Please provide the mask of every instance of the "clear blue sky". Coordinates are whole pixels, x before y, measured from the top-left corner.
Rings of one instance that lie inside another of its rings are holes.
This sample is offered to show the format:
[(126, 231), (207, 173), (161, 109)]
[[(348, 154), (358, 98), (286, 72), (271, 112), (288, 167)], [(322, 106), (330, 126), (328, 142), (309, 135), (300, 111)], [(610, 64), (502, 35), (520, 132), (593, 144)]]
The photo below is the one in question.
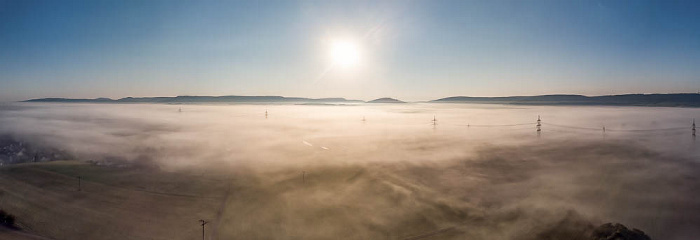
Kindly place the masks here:
[[(627, 93), (697, 92), (700, 88), (700, 1), (575, 1), (571, 0), (537, 1), (266, 1), (66, 1), (0, 0), (0, 102), (43, 97), (74, 97), (78, 98), (144, 96), (205, 95), (273, 95), (315, 97), (342, 97), (367, 100), (387, 96), (410, 100), (426, 100), (457, 95), (480, 96), (529, 95), (560, 93), (592, 95)], [(338, 39), (347, 40), (359, 45), (360, 59), (357, 65), (343, 69), (331, 66), (329, 43)]]

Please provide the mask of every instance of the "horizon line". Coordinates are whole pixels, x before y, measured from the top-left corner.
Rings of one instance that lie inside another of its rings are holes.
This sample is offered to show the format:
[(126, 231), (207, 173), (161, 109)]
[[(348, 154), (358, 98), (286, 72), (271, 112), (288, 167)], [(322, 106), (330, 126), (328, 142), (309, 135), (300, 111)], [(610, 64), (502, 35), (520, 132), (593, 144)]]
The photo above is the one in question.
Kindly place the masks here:
[[(7, 101), (10, 102), (26, 102), (34, 100), (50, 99), (81, 100), (102, 100), (100, 99), (115, 101), (126, 99), (162, 98), (193, 97), (272, 97), (277, 97), (290, 99), (299, 98), (312, 100), (335, 99), (341, 99), (347, 101), (361, 101), (366, 102), (384, 98), (389, 98), (399, 100), (399, 98), (389, 96), (374, 98), (372, 100), (354, 99), (343, 97), (305, 97), (276, 95), (178, 95), (172, 96), (128, 96), (116, 98), (105, 97), (83, 98), (59, 97), (43, 97), (14, 101)], [(684, 92), (654, 93), (627, 93), (598, 95), (590, 95), (566, 93), (539, 94), (537, 95), (518, 95), (484, 96), (478, 96), (458, 95), (435, 98), (437, 99), (410, 101), (413, 102), (427, 102), (449, 98), (463, 97), (476, 98), (498, 98), (521, 97), (561, 96), (571, 96), (594, 97), (614, 96), (637, 95), (669, 95), (700, 94), (700, 91), (696, 92)]]

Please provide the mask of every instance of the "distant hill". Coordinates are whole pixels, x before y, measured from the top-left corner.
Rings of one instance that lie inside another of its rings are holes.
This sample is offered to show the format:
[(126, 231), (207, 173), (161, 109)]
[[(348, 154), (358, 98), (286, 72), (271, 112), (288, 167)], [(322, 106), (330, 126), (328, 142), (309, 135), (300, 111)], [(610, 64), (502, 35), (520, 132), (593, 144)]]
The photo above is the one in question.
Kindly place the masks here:
[(366, 103), (407, 103), (393, 98), (378, 98), (380, 99), (371, 100), (373, 101), (369, 101)]
[[(649, 106), (672, 107), (700, 107), (700, 94), (694, 93), (677, 93), (675, 94), (632, 94), (597, 96), (569, 95), (510, 96), (506, 97), (477, 97), (459, 96), (443, 98), (429, 101), (435, 103), (464, 103), (497, 104), (536, 105), (599, 105), (622, 106)], [(50, 98), (32, 99), (24, 102), (46, 102), (69, 103), (169, 103), (173, 104), (182, 103), (286, 103), (308, 105), (342, 105), (346, 103), (361, 103), (361, 100), (350, 100), (343, 98), (320, 98), (316, 99), (310, 98), (274, 96), (178, 96), (176, 97), (142, 97), (138, 98), (130, 97), (118, 99), (100, 98), (90, 99)], [(379, 98), (366, 103), (405, 103), (405, 102), (392, 98)]]
[(115, 102), (115, 100), (107, 98), (84, 99), (79, 99), (59, 98), (43, 98), (41, 99), (34, 99), (23, 101), (26, 102), (58, 102), (79, 103), (106, 103)]
[(107, 98), (85, 99), (55, 98), (50, 98), (32, 99), (24, 102), (48, 102), (71, 103), (336, 103), (363, 102), (360, 100), (350, 100), (343, 98), (321, 98), (317, 99), (293, 97), (271, 96), (178, 96), (176, 97), (139, 97), (141, 98), (128, 97), (115, 100)]
[(680, 93), (676, 94), (633, 94), (617, 95), (595, 96), (569, 95), (551, 95), (529, 96), (493, 97), (471, 97), (461, 96), (444, 98), (431, 101), (437, 103), (473, 103), (496, 104), (511, 104), (534, 105), (601, 105), (624, 106), (652, 106), (675, 107), (700, 107), (700, 94), (692, 93)]

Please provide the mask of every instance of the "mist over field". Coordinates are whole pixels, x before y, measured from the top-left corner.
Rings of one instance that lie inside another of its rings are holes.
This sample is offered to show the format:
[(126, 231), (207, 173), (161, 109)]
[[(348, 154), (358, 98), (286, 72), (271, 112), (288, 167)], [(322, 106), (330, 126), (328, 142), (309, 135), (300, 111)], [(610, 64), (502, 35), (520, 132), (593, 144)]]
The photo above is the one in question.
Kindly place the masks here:
[[(333, 106), (273, 105), (52, 104), (0, 104), (0, 136), (41, 149), (55, 149), (71, 160), (90, 161), (110, 166), (133, 165), (165, 172), (185, 172), (231, 184), (216, 214), (210, 216), (212, 239), (585, 239), (593, 228), (608, 222), (617, 222), (642, 230), (654, 239), (691, 239), (700, 234), (700, 162), (700, 143), (692, 137), (690, 129), (693, 118), (700, 116), (700, 108), (525, 106), (416, 103), (412, 104), (365, 104)], [(538, 134), (535, 127), (538, 115), (542, 118), (542, 131)], [(184, 216), (172, 221), (192, 221)]]

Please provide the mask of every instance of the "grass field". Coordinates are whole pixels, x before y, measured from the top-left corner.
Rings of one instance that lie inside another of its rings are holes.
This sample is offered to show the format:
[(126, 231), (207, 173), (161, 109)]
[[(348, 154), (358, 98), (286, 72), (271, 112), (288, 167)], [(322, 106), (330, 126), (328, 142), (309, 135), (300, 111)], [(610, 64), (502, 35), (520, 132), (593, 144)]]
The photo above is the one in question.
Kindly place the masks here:
[[(103, 167), (75, 161), (55, 162), (6, 166), (0, 169), (0, 206), (17, 217), (18, 225), (25, 231), (55, 239), (196, 239), (201, 236), (201, 229), (197, 221), (201, 219), (210, 219), (216, 216), (216, 212), (222, 201), (227, 185), (225, 181), (191, 175), (170, 173), (154, 170)], [(81, 176), (81, 191), (78, 191), (78, 176)]]
[[(18, 226), (24, 230), (25, 234), (3, 235), (11, 238), (39, 236), (54, 239), (201, 239), (201, 228), (196, 220), (205, 219), (210, 222), (206, 230), (207, 239), (327, 239), (340, 237), (346, 239), (403, 239), (426, 234), (447, 237), (454, 236), (450, 223), (466, 217), (464, 210), (438, 203), (440, 198), (421, 197), (415, 203), (414, 194), (430, 194), (420, 187), (390, 175), (381, 175), (381, 167), (371, 171), (357, 166), (340, 166), (315, 168), (303, 177), (297, 172), (289, 169), (257, 174), (238, 174), (234, 172), (213, 174), (170, 172), (140, 167), (110, 167), (75, 161), (52, 162), (11, 165), (0, 168), (0, 206), (18, 217)], [(78, 176), (82, 177), (78, 192)]]
[[(414, 203), (408, 195), (415, 194), (410, 184), (388, 176), (380, 177), (376, 172), (357, 167), (340, 167), (318, 168), (306, 175), (305, 180), (299, 173), (286, 170), (257, 176), (237, 174), (235, 180), (223, 175), (203, 177), (192, 173), (170, 173), (152, 169), (107, 167), (74, 161), (9, 165), (0, 169), (0, 205), (17, 216), (19, 226), (27, 232), (54, 239), (199, 239), (202, 231), (196, 220), (206, 219), (211, 222), (207, 229), (207, 239), (326, 239), (341, 236), (346, 239), (401, 239), (442, 230), (443, 226), (436, 225), (434, 216), (453, 218), (465, 217), (464, 213), (448, 207), (427, 217), (424, 203)], [(79, 192), (77, 176), (81, 176), (81, 188)], [(407, 211), (413, 205), (416, 209)]]

